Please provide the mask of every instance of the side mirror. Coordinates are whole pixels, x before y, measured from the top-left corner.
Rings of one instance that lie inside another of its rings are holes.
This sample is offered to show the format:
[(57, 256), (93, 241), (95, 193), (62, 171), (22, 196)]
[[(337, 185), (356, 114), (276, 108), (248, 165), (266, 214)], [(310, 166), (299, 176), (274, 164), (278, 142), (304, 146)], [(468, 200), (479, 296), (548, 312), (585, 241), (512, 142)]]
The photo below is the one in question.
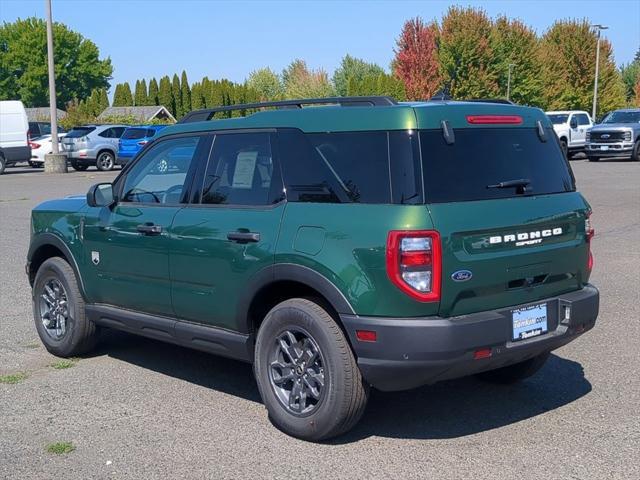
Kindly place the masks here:
[(87, 194), (87, 204), (91, 207), (102, 207), (109, 206), (113, 204), (115, 199), (114, 198), (113, 185), (110, 183), (101, 183), (91, 186)]
[(577, 128), (578, 126), (578, 122), (576, 117), (572, 117), (570, 121), (570, 127), (573, 128)]

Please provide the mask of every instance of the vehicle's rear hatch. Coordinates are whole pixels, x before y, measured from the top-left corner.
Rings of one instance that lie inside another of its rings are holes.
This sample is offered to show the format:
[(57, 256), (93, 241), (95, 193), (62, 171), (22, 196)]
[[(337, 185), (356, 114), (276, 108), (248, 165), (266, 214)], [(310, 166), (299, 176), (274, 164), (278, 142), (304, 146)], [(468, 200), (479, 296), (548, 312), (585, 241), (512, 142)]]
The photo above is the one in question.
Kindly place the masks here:
[(149, 130), (146, 128), (128, 128), (120, 139), (119, 142), (119, 151), (123, 153), (135, 153), (143, 147), (146, 142), (149, 135)]
[(69, 131), (61, 141), (61, 146), (62, 144), (64, 150), (69, 151), (75, 150), (76, 144), (87, 135), (94, 131), (96, 127), (76, 127)]
[[(585, 217), (590, 207), (575, 189), (569, 166), (562, 154), (550, 123), (532, 109), (520, 109), (521, 123), (501, 124), (498, 117), (484, 120), (498, 123), (472, 124), (466, 119), (455, 118), (448, 126), (450, 135), (447, 142), (442, 128), (422, 128), (420, 134), (424, 179), (425, 197), (432, 220), (442, 239), (442, 295), (439, 312), (444, 317), (494, 309), (531, 302), (581, 288), (588, 278), (588, 249), (585, 230)], [(497, 115), (514, 114), (515, 108), (499, 106)], [(479, 113), (487, 115), (487, 105), (482, 105)]]

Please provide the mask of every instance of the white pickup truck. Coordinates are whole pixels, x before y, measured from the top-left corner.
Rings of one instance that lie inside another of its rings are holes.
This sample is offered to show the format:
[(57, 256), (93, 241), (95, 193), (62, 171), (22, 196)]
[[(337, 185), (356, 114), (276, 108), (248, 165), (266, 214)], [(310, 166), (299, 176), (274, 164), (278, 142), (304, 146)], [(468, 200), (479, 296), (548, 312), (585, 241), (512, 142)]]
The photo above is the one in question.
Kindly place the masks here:
[(552, 111), (546, 112), (560, 141), (563, 150), (566, 155), (585, 150), (586, 137), (586, 133), (593, 125), (592, 119), (587, 112), (574, 110), (572, 111)]

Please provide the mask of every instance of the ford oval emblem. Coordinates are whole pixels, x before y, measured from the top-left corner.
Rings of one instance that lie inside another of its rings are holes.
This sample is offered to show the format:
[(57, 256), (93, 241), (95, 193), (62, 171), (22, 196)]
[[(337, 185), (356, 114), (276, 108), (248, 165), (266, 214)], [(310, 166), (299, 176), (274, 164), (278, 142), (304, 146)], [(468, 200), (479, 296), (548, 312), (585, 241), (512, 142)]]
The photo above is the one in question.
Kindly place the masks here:
[(454, 272), (451, 276), (452, 280), (456, 282), (462, 282), (467, 281), (471, 279), (473, 275), (471, 271), (467, 270), (461, 270)]

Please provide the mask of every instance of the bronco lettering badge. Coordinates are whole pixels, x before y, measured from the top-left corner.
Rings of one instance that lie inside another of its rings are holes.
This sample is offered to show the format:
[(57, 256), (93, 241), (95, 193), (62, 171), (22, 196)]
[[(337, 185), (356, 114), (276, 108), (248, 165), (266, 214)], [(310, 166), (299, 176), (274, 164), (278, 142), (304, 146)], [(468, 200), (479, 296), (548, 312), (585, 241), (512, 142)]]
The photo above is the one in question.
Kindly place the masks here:
[(503, 243), (515, 243), (516, 246), (521, 246), (537, 244), (542, 242), (543, 238), (547, 238), (562, 235), (563, 230), (560, 226), (552, 229), (547, 229), (539, 231), (521, 232), (521, 233), (493, 236), (489, 237), (489, 242), (491, 245)]

